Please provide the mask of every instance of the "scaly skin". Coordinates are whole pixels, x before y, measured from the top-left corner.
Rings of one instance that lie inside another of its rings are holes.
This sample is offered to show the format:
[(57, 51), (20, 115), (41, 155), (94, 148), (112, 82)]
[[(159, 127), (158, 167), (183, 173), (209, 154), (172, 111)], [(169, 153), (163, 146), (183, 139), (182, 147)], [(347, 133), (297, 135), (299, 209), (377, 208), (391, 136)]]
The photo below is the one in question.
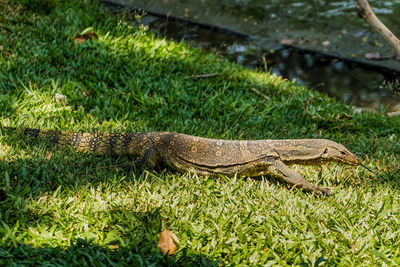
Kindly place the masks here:
[[(243, 176), (253, 176), (268, 175), (277, 177), (295, 186), (320, 194), (332, 195), (331, 190), (311, 184), (287, 166), (291, 164), (319, 164), (325, 162), (337, 162), (352, 165), (358, 165), (362, 162), (342, 145), (330, 140), (322, 139), (265, 140), (220, 140), (203, 138), (189, 135), (164, 132), (138, 133), (93, 134), (87, 133), (73, 133), (61, 131), (53, 131), (30, 129), (25, 129), (23, 134), (33, 137), (42, 137), (53, 143), (65, 146), (73, 146), (76, 150), (101, 154), (122, 155), (129, 155), (137, 158), (134, 164), (152, 168), (160, 163), (164, 163), (175, 170), (182, 172), (191, 172), (199, 174), (208, 174), (219, 173), (230, 176), (236, 175)], [(15, 129), (3, 127), (3, 130)]]

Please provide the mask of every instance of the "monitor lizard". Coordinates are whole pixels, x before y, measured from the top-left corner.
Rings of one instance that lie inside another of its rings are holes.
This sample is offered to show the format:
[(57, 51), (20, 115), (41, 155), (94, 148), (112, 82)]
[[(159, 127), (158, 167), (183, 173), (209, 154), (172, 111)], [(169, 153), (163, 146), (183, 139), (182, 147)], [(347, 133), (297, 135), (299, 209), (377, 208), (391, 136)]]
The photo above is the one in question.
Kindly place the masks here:
[[(267, 175), (276, 177), (294, 186), (320, 194), (334, 195), (330, 189), (317, 186), (306, 181), (303, 177), (287, 166), (293, 164), (317, 165), (326, 162), (338, 162), (350, 165), (362, 165), (360, 159), (342, 145), (333, 141), (325, 139), (294, 139), (272, 140), (222, 140), (205, 138), (183, 134), (166, 132), (130, 133), (113, 133), (109, 134), (95, 133), (76, 133), (61, 131), (30, 129), (22, 129), (24, 134), (31, 137), (41, 137), (61, 146), (73, 146), (76, 150), (101, 154), (126, 155), (137, 158), (132, 164), (152, 168), (158, 164), (163, 163), (175, 170), (181, 172), (190, 172), (202, 175), (218, 173), (230, 176), (256, 176)], [(15, 130), (15, 128), (3, 127), (3, 130)]]

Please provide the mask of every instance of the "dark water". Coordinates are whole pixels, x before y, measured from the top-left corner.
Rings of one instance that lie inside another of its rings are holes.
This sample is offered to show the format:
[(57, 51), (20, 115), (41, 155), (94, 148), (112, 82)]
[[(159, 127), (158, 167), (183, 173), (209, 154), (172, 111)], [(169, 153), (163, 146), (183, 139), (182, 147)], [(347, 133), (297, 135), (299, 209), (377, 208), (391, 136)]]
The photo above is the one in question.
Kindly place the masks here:
[(381, 111), (391, 112), (400, 110), (400, 100), (395, 98), (390, 83), (398, 77), (398, 73), (387, 71), (378, 71), (369, 67), (341, 60), (316, 53), (307, 52), (303, 50), (297, 50), (293, 48), (279, 48), (275, 51), (265, 50), (247, 38), (208, 29), (197, 26), (171, 21), (162, 18), (147, 16), (142, 19), (142, 23), (149, 25), (150, 29), (164, 36), (178, 40), (186, 40), (199, 47), (213, 51), (247, 67), (266, 69), (271, 72), (291, 80), (295, 79), (297, 83), (327, 94), (340, 100), (353, 105)]

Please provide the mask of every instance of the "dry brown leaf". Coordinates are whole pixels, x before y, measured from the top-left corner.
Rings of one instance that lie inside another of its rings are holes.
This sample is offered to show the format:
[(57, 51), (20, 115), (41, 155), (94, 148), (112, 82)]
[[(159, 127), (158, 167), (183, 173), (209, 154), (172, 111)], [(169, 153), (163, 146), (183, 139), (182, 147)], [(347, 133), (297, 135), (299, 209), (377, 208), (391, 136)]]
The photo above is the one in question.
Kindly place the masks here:
[(98, 37), (96, 33), (94, 32), (90, 32), (88, 33), (83, 34), (81, 35), (77, 35), (74, 39), (73, 38), (74, 42), (79, 43), (84, 43), (90, 39), (94, 40), (98, 40)]
[(76, 36), (73, 40), (74, 40), (74, 42), (79, 43), (83, 43), (87, 40), (85, 39), (84, 38), (80, 36)]
[(368, 59), (374, 60), (381, 59), (381, 56), (379, 52), (375, 52), (373, 53), (367, 53), (365, 54), (365, 58)]
[(283, 45), (293, 45), (295, 44), (295, 40), (291, 39), (282, 39), (280, 43)]
[(324, 46), (329, 46), (330, 45), (330, 41), (326, 40), (327, 41), (323, 41), (322, 44)]
[(158, 244), (158, 246), (161, 250), (163, 254), (166, 254), (169, 250), (169, 255), (173, 255), (177, 251), (179, 242), (179, 240), (176, 235), (172, 232), (166, 229), (161, 233), (160, 238)]
[(91, 91), (89, 90), (83, 90), (82, 93), (84, 97), (87, 97), (91, 95)]

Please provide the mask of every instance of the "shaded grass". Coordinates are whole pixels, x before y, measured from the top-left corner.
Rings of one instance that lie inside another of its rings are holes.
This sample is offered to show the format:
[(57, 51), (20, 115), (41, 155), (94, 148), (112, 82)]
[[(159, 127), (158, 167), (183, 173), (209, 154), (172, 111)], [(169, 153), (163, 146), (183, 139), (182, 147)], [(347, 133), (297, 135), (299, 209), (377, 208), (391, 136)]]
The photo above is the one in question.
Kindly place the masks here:
[[(293, 167), (312, 182), (333, 188), (335, 196), (331, 198), (317, 198), (310, 194), (289, 188), (278, 182), (269, 182), (266, 177), (255, 179), (240, 179), (217, 176), (206, 177), (188, 174), (181, 174), (162, 169), (140, 172), (129, 166), (132, 159), (101, 157), (49, 146), (40, 141), (31, 141), (19, 135), (0, 136), (0, 188), (7, 190), (8, 199), (0, 205), (0, 264), (24, 264), (77, 265), (83, 262), (94, 265), (155, 264), (188, 265), (211, 265), (219, 262), (258, 265), (264, 264), (295, 265), (326, 260), (328, 265), (395, 265), (399, 263), (399, 197), (400, 119), (366, 113), (357, 115), (350, 107), (269, 74), (245, 69), (183, 43), (177, 43), (156, 37), (144, 28), (135, 26), (128, 14), (113, 15), (89, 1), (60, 1), (47, 15), (16, 4), (12, 1), (0, 0), (1, 8), (7, 11), (0, 14), (0, 120), (2, 125), (92, 132), (173, 131), (213, 138), (238, 139), (297, 138), (327, 138), (340, 142), (362, 158), (367, 166), (380, 172), (380, 177), (375, 177), (363, 169), (332, 164), (325, 166)], [(159, 234), (165, 227), (175, 232), (181, 241), (180, 251), (173, 257), (162, 257), (156, 246)], [(90, 26), (100, 39), (80, 44), (74, 43), (73, 38)], [(221, 72), (220, 76), (204, 80), (185, 79), (185, 76)], [(271, 97), (269, 102), (251, 92), (252, 86)], [(67, 102), (56, 102), (55, 93), (66, 95)]]

